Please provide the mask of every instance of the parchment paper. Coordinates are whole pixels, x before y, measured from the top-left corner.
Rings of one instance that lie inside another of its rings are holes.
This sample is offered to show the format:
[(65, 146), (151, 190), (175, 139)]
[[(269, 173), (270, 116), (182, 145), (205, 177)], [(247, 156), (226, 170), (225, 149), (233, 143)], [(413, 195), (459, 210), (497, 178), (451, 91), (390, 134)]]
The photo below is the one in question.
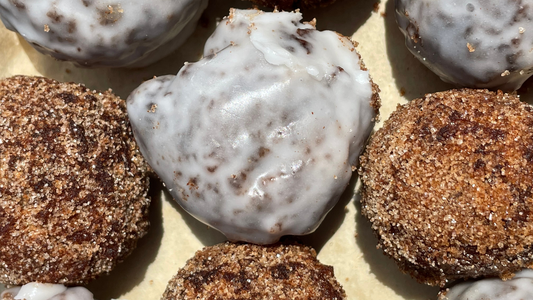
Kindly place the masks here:
[[(417, 61), (405, 48), (403, 38), (395, 23), (393, 0), (378, 2), (374, 0), (340, 0), (326, 9), (303, 11), (304, 19), (308, 21), (316, 16), (319, 29), (335, 30), (359, 42), (358, 50), (376, 83), (380, 86), (382, 102), (380, 125), (398, 105), (427, 93), (451, 88)], [(315, 247), (322, 262), (334, 266), (336, 277), (344, 287), (349, 299), (371, 300), (436, 299), (437, 288), (420, 285), (408, 276), (401, 273), (393, 262), (376, 249), (376, 240), (367, 221), (359, 213), (358, 177), (354, 174), (351, 184), (336, 207), (331, 211), (317, 232), (302, 238), (303, 242)], [(90, 283), (89, 288), (99, 300), (115, 298), (132, 300), (159, 299), (168, 281), (186, 261), (204, 246), (212, 245), (226, 240), (223, 235), (199, 222), (182, 210), (172, 199), (157, 180), (152, 180), (151, 230), (131, 256), (110, 274)], [(228, 14), (229, 7), (246, 8), (253, 7), (249, 2), (238, 0), (211, 0), (193, 36), (176, 52), (169, 57), (149, 67), (141, 69), (85, 69), (41, 55), (19, 37), (0, 24), (0, 78), (18, 74), (47, 76), (58, 80), (83, 83), (90, 88), (100, 90), (111, 88), (115, 93), (124, 98), (143, 81), (159, 75), (176, 74), (186, 60), (193, 62), (199, 59), (205, 41), (214, 29), (217, 20)], [(520, 91), (525, 101), (532, 98), (527, 86)]]

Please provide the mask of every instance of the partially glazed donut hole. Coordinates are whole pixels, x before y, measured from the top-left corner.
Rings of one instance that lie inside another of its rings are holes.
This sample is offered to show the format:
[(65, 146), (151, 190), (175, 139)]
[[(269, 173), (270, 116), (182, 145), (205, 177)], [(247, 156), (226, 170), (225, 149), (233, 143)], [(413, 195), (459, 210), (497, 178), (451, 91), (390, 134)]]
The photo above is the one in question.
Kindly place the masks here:
[(445, 81), (462, 87), (500, 89), (507, 91), (517, 90), (533, 73), (533, 56), (530, 48), (533, 43), (533, 1), (467, 0), (452, 1), (440, 0), (395, 0), (397, 23), (405, 36), (405, 44), (414, 56)]
[(533, 294), (533, 270), (522, 270), (515, 275), (512, 279), (504, 281), (498, 278), (487, 278), (475, 281), (469, 281), (457, 284), (448, 289), (442, 291), (439, 295), (439, 300), (502, 300), (525, 299), (531, 298)]
[(69, 287), (59, 284), (55, 284), (31, 282), (20, 287), (14, 287), (4, 290), (0, 295), (0, 300), (12, 300), (16, 299), (35, 300), (56, 300), (60, 299), (65, 300), (94, 300), (93, 295), (89, 290), (83, 287)]
[(356, 167), (358, 157), (373, 127), (380, 104), (378, 91), (350, 39), (331, 31), (319, 31), (310, 23), (301, 23), (302, 15), (298, 12), (265, 12), (258, 10), (232, 10), (229, 16), (223, 19), (204, 47), (204, 58), (198, 62), (186, 64), (177, 75), (162, 76), (142, 83), (128, 98), (128, 111), (137, 141), (148, 162), (163, 181), (175, 200), (186, 210), (200, 220), (224, 233), (230, 240), (264, 244), (275, 243), (281, 236), (308, 234), (315, 230), (346, 188)]
[(78, 65), (88, 67), (141, 67), (152, 63), (168, 55), (180, 46), (194, 30), (201, 14), (207, 5), (207, 0), (176, 0), (172, 1), (156, 0), (113, 1), (109, 0), (85, 0), (81, 1), (61, 0), (43, 0), (39, 1), (17, 0), (0, 0), (0, 17), (7, 28), (18, 33), (40, 52), (61, 60), (71, 61)]

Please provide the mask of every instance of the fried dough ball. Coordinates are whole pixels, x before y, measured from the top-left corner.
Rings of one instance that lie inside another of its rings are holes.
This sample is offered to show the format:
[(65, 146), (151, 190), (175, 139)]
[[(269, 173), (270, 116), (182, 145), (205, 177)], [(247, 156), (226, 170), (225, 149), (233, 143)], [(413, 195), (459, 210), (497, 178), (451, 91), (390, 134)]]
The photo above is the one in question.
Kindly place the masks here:
[(507, 91), (517, 90), (533, 73), (533, 56), (530, 49), (533, 42), (533, 30), (527, 30), (533, 26), (533, 0), (513, 1), (489, 0), (395, 0), (397, 24), (405, 37), (405, 43), (410, 52), (423, 64), (445, 81), (462, 87), (500, 89)]
[(288, 11), (299, 8), (314, 8), (323, 7), (333, 3), (336, 0), (250, 0), (250, 1), (259, 5), (270, 7), (276, 7), (280, 10), (284, 10)]
[(176, 75), (161, 76), (145, 82), (131, 93), (127, 101), (128, 111), (135, 136), (147, 161), (165, 184), (173, 198), (187, 211), (201, 221), (225, 234), (230, 240), (264, 244), (276, 243), (283, 235), (306, 235), (316, 229), (347, 187), (360, 154), (373, 128), (380, 104), (379, 89), (373, 82), (352, 42), (335, 32), (316, 30), (313, 24), (301, 23), (302, 15), (298, 12), (282, 12), (268, 13), (258, 10), (231, 10), (229, 16), (223, 19), (204, 46), (204, 58), (198, 62), (186, 64)]
[(401, 269), (423, 283), (443, 286), (447, 281), (485, 276), (497, 276), (507, 279), (515, 272), (533, 264), (533, 111), (530, 105), (520, 102), (518, 97), (512, 94), (496, 93), (485, 90), (462, 89), (430, 94), (398, 108), (373, 137), (361, 159), (361, 173), (363, 185), (362, 213), (369, 218), (383, 251), (395, 260)]
[(0, 295), (0, 300), (13, 300), (17, 299), (32, 300), (94, 300), (93, 295), (88, 289), (79, 286), (75, 287), (67, 287), (61, 284), (38, 283), (32, 282), (20, 287), (13, 287), (3, 291)]
[(0, 81), (0, 266), (0, 282), (12, 285), (22, 285), (33, 281), (50, 283), (73, 284), (83, 283), (109, 271), (133, 250), (138, 239), (146, 233), (149, 224), (147, 217), (149, 200), (147, 196), (148, 182), (145, 163), (137, 148), (127, 120), (125, 102), (110, 92), (94, 92), (79, 84), (63, 83), (40, 77), (15, 76)]
[(448, 289), (441, 291), (439, 294), (438, 300), (506, 300), (531, 299), (533, 296), (533, 270), (523, 270), (516, 274), (516, 276), (509, 280), (503, 281), (498, 278), (488, 278), (475, 281), (469, 281), (460, 283)]
[(198, 21), (207, 5), (208, 0), (134, 0), (124, 1), (102, 0), (83, 0), (79, 1), (63, 0), (41, 0), (37, 2), (25, 0), (0, 0), (0, 18), (7, 29), (18, 33), (33, 47), (40, 52), (60, 60), (70, 61), (77, 65), (85, 67), (127, 67), (140, 68), (155, 62), (170, 54), (185, 42), (195, 29)]
[(163, 300), (214, 299), (310, 299), (337, 300), (346, 299), (345, 292), (334, 276), (332, 267), (321, 264), (316, 258), (316, 252), (310, 247), (295, 244), (287, 245), (279, 244), (267, 246), (262, 246), (250, 244), (236, 244), (228, 242), (205, 248), (194, 255), (170, 282), (162, 298)]

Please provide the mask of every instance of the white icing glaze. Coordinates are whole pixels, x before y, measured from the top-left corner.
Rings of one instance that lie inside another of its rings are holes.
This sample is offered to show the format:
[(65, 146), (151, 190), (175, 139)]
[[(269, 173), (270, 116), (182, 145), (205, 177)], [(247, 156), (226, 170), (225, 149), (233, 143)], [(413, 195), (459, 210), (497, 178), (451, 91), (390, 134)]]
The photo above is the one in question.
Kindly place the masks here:
[(69, 300), (93, 300), (93, 294), (85, 288), (81, 287), (70, 287), (68, 288), (60, 284), (55, 284), (37, 283), (33, 282), (22, 286), (23, 287), (15, 287), (3, 291), (0, 298), (3, 300), (7, 293), (13, 295), (13, 298), (19, 300)]
[(476, 281), (460, 283), (450, 288), (446, 295), (441, 295), (440, 299), (457, 300), (533, 300), (533, 270), (523, 270), (510, 280), (504, 281), (498, 278), (484, 279)]
[(374, 111), (371, 106), (372, 88), (368, 72), (360, 70), (358, 54), (349, 40), (329, 31), (319, 32), (310, 25), (300, 23), (301, 13), (266, 13), (256, 10), (232, 10), (229, 17), (223, 20), (206, 43), (202, 60), (193, 64), (186, 64), (176, 76), (162, 76), (144, 83), (128, 97), (128, 111), (136, 138), (145, 157), (164, 182), (172, 195), (184, 208), (200, 220), (222, 231), (229, 239), (261, 243), (271, 243), (288, 234), (300, 235), (312, 232), (336, 202), (348, 183), (360, 152), (373, 126)]
[(107, 0), (0, 0), (0, 17), (7, 28), (19, 33), (39, 51), (61, 60), (69, 60), (83, 66), (130, 67), (140, 67), (153, 62), (167, 55), (179, 47), (192, 32), (201, 14), (207, 5), (207, 0), (175, 0), (171, 1), (159, 0), (150, 1), (144, 0), (117, 1)]
[(400, 28), (406, 37), (406, 45), (417, 58), (445, 81), (462, 86), (484, 88), (499, 88), (507, 90), (517, 90), (533, 72), (533, 0), (512, 1), (488, 0), (396, 0), (397, 20)]

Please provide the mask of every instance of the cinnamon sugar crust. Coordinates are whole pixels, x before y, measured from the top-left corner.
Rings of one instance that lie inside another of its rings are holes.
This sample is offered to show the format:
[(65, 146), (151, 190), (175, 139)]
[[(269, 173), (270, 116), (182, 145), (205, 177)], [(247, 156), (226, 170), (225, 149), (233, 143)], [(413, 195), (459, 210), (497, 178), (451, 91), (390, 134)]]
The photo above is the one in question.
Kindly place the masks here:
[(527, 104), (521, 103), (516, 95), (469, 89), (463, 89), (430, 94), (399, 107), (372, 138), (361, 160), (360, 172), (363, 184), (362, 213), (370, 220), (384, 252), (395, 260), (401, 269), (422, 283), (443, 286), (447, 281), (485, 276), (498, 276), (508, 280), (518, 270), (533, 266), (533, 192), (533, 109)]
[(126, 114), (125, 102), (110, 92), (94, 92), (79, 84), (63, 83), (40, 77), (16, 76), (0, 81), (0, 265), (0, 282), (12, 285), (21, 285), (34, 281), (51, 283), (80, 284), (109, 271), (132, 251), (138, 239), (146, 233), (148, 226), (147, 214), (149, 202), (147, 195), (148, 181), (145, 163), (134, 141)]
[(316, 258), (316, 252), (310, 247), (299, 245), (285, 245), (279, 244), (267, 246), (261, 246), (250, 244), (236, 244), (228, 242), (205, 248), (197, 252), (176, 275), (170, 282), (162, 298), (165, 300), (176, 299), (312, 299), (321, 300), (346, 299), (345, 293), (341, 286), (334, 277), (333, 267), (321, 264)]

